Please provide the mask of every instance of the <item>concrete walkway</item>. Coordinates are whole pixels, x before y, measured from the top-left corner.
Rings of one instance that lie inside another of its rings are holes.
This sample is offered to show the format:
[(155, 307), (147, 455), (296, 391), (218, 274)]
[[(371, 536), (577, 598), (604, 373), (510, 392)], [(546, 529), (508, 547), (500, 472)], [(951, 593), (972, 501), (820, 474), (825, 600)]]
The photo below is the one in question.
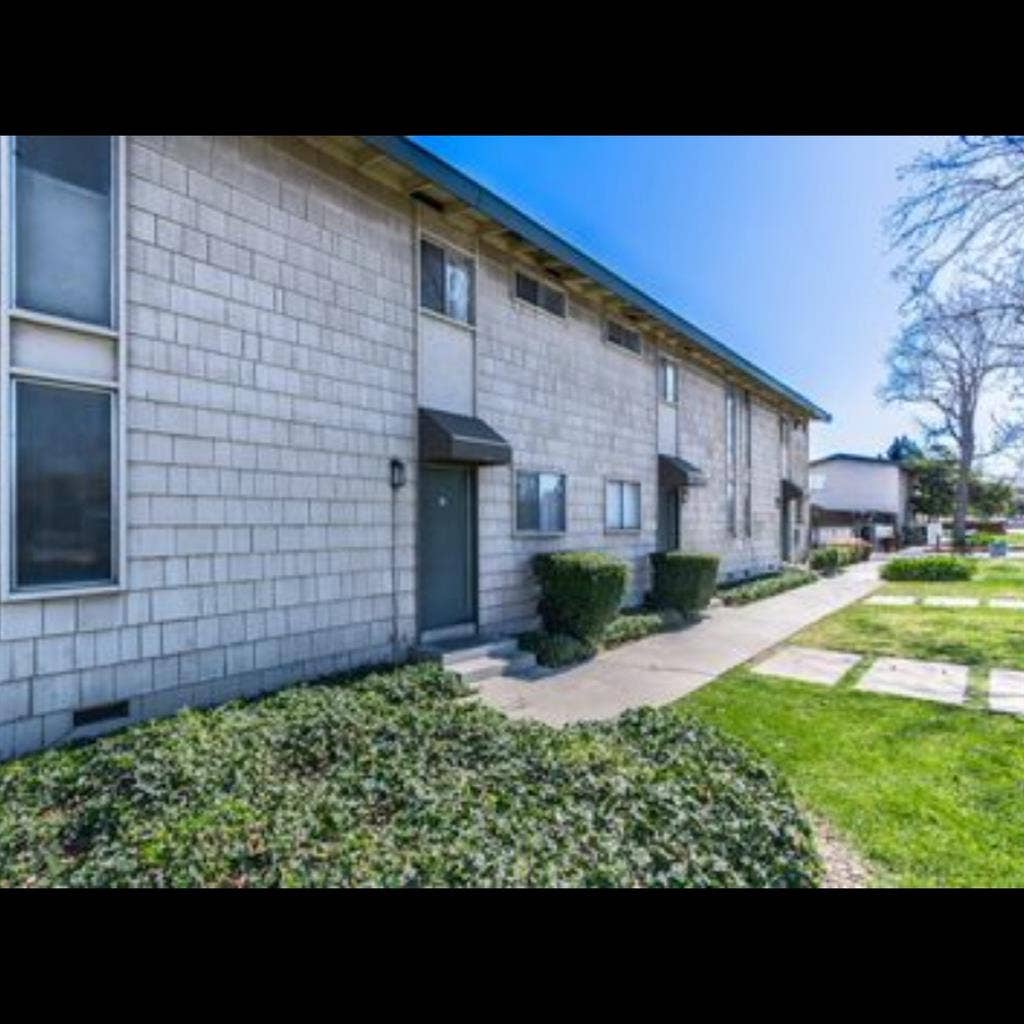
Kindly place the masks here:
[(877, 560), (853, 565), (837, 576), (740, 607), (718, 607), (709, 610), (700, 622), (677, 632), (660, 634), (615, 648), (582, 665), (531, 681), (499, 676), (479, 683), (479, 699), (515, 718), (529, 718), (555, 725), (614, 717), (627, 709), (646, 705), (657, 706), (678, 699), (816, 621), (860, 599), (880, 585)]

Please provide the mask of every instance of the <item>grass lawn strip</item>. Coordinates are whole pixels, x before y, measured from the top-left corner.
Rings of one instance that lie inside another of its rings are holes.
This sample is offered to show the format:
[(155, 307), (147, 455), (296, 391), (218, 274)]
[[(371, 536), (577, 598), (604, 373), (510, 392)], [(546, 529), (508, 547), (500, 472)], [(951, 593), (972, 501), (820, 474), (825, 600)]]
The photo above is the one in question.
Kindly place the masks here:
[[(956, 608), (888, 607), (861, 602), (813, 625), (791, 638), (791, 643), (858, 653), (867, 656), (831, 688), (757, 675), (747, 666), (739, 667), (679, 702), (677, 707), (722, 727), (768, 757), (786, 774), (809, 812), (827, 820), (877, 872), (878, 885), (1024, 887), (1024, 718), (988, 712), (988, 673), (995, 668), (991, 693), (1002, 694), (999, 671), (1006, 667), (1024, 673), (1024, 645), (1018, 617), (999, 607)], [(918, 700), (899, 700), (861, 690), (857, 684), (870, 671), (876, 656), (950, 662), (969, 666), (968, 698), (962, 707)], [(900, 583), (887, 585), (883, 593), (1024, 599), (1024, 566), (994, 560), (985, 564), (971, 583)]]
[(839, 833), (877, 872), (877, 884), (909, 886), (1024, 886), (1024, 723), (1018, 718), (917, 700), (898, 700), (854, 688), (869, 664), (857, 665), (833, 688), (756, 675), (746, 667), (739, 667), (679, 702), (676, 708), (715, 724), (752, 746), (783, 770), (808, 811), (827, 819)]

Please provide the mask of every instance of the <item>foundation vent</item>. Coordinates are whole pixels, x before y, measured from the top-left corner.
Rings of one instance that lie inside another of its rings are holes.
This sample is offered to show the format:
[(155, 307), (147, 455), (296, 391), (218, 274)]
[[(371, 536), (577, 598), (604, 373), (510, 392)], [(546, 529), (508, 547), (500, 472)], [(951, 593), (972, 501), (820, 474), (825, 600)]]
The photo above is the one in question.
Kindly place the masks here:
[(129, 714), (129, 704), (127, 700), (95, 705), (75, 711), (73, 715), (73, 726), (76, 728), (118, 718), (127, 718)]

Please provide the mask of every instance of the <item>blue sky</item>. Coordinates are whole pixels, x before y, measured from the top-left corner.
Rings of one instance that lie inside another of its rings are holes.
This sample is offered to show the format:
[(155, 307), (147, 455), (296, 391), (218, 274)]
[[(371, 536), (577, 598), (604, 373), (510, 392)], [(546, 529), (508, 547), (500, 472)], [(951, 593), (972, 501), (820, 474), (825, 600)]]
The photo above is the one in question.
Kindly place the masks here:
[(910, 137), (642, 137), (412, 136), (418, 142), (473, 177), (644, 290), (831, 412), (834, 423), (812, 427), (811, 444), (815, 456), (837, 450), (876, 454), (898, 433), (918, 433), (911, 410), (879, 404), (874, 393), (884, 375), (883, 356), (898, 326), (897, 308), (903, 294), (889, 276), (894, 261), (882, 231), (882, 217), (901, 192), (896, 171), (933, 140)]

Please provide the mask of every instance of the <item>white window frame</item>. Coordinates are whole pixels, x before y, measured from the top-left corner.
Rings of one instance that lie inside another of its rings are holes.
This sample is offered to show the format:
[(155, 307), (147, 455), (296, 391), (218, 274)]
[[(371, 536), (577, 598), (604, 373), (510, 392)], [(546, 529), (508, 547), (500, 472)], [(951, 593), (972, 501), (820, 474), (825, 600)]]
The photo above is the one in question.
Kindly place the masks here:
[(782, 479), (790, 480), (792, 428), (790, 420), (785, 414), (781, 414), (779, 418), (780, 448), (781, 465), (780, 470)]
[[(521, 264), (514, 264), (511, 268), (510, 285), (513, 302), (521, 307), (541, 313), (560, 323), (567, 324), (569, 317), (569, 295), (566, 289), (547, 280), (542, 273), (531, 269)], [(564, 312), (560, 315), (551, 311), (539, 304), (535, 304), (523, 298), (518, 293), (516, 275), (521, 275), (532, 280), (545, 287), (562, 295)]]
[[(615, 351), (629, 356), (635, 359), (643, 360), (647, 352), (646, 340), (642, 331), (620, 319), (607, 316), (603, 318), (602, 335), (604, 343)], [(640, 351), (636, 352), (629, 348), (611, 339), (610, 334), (610, 326), (613, 324), (632, 334), (636, 335), (640, 343)]]
[[(615, 534), (636, 534), (642, 531), (643, 523), (643, 509), (642, 486), (641, 481), (630, 479), (609, 477), (604, 480), (604, 492), (603, 496), (605, 532)], [(624, 524), (624, 512), (625, 506), (624, 495), (626, 486), (635, 486), (637, 491), (638, 524), (634, 526), (623, 525), (619, 526), (610, 525), (608, 521), (607, 497), (609, 485), (619, 487), (619, 503), (620, 519)]]
[[(658, 355), (658, 393), (659, 401), (674, 407), (678, 406), (680, 401), (680, 365), (678, 361), (663, 355)], [(674, 371), (675, 389), (675, 396), (671, 398), (666, 397), (666, 391), (665, 384), (667, 380), (666, 370), (671, 367)]]
[[(548, 468), (536, 468), (528, 466), (513, 466), (511, 476), (512, 532), (514, 537), (527, 538), (541, 538), (562, 537), (567, 535), (569, 531), (569, 474), (561, 470)], [(563, 481), (564, 517), (565, 525), (564, 530), (520, 529), (518, 523), (518, 478), (521, 474), (541, 476), (545, 475), (561, 477)]]
[(743, 447), (745, 467), (744, 472), (744, 536), (749, 539), (753, 537), (753, 459), (752, 442), (753, 420), (753, 400), (750, 390), (744, 389), (742, 405), (743, 409)]
[[(113, 326), (100, 326), (14, 307), (15, 216), (12, 136), (0, 136), (0, 438), (4, 439), (0, 449), (0, 602), (54, 599), (124, 592), (127, 578), (127, 427), (126, 404), (127, 382), (127, 243), (127, 137), (114, 135), (114, 192), (112, 235)], [(16, 448), (13, 413), (15, 381), (46, 383), (110, 393), (115, 424), (111, 437), (112, 518), (111, 563), (113, 582), (85, 583), (14, 589), (13, 584), (14, 545), (16, 538), (13, 522)], [(97, 379), (10, 365), (12, 325), (17, 322), (61, 329), (116, 342), (116, 374), (113, 380)]]
[[(427, 229), (420, 228), (417, 234), (416, 249), (416, 302), (419, 313), (465, 330), (476, 331), (478, 317), (478, 295), (479, 261), (477, 253)], [(422, 244), (424, 240), (446, 252), (450, 251), (470, 261), (472, 268), (472, 276), (470, 302), (472, 316), (471, 320), (462, 320), (437, 311), (423, 305), (422, 300)]]
[(737, 389), (731, 384), (727, 384), (725, 392), (725, 433), (726, 441), (725, 462), (725, 490), (727, 530), (730, 536), (735, 538), (739, 535), (738, 522), (738, 498), (739, 422)]

